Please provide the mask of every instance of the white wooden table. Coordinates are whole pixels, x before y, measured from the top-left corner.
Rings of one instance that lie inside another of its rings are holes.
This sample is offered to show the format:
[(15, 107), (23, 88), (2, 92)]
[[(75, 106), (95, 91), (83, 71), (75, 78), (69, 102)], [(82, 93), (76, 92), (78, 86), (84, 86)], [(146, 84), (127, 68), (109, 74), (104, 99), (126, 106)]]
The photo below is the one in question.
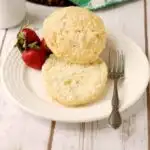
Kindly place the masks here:
[[(56, 122), (56, 123), (33, 116), (25, 112), (12, 103), (2, 89), (0, 87), (0, 150), (47, 150), (48, 140), (50, 136), (49, 144), (51, 148), (49, 150), (99, 150), (148, 150), (148, 128), (147, 109), (147, 105), (146, 94), (143, 95), (137, 104), (127, 110), (123, 114), (123, 124), (119, 130), (114, 130), (106, 126), (106, 120), (99, 121), (91, 123), (73, 124), (62, 123)], [(148, 43), (148, 37), (150, 39), (150, 0), (147, 0), (147, 6), (146, 4), (146, 0), (141, 0), (129, 4), (123, 5), (119, 7), (102, 11), (97, 11), (96, 14), (100, 15), (104, 20), (105, 24), (109, 27), (113, 29), (117, 29), (121, 31), (125, 34), (133, 39), (136, 43), (142, 47), (143, 51), (149, 47), (150, 51), (150, 42)], [(18, 27), (6, 30), (0, 30), (0, 44), (1, 60), (2, 62), (9, 51), (10, 51), (15, 42), (16, 34), (20, 28)], [(40, 26), (43, 19), (55, 8), (50, 8), (42, 6), (38, 6), (33, 4), (27, 3), (28, 12), (28, 16), (31, 24), (35, 27)]]

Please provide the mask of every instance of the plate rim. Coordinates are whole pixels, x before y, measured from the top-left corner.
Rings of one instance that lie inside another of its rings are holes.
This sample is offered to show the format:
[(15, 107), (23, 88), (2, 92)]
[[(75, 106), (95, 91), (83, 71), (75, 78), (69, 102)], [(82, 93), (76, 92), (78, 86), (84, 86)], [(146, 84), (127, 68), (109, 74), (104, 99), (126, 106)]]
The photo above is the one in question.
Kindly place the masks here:
[[(109, 116), (107, 115), (91, 117), (85, 117), (87, 118), (83, 120), (82, 118), (80, 119), (73, 119), (68, 120), (68, 118), (63, 118), (59, 117), (59, 118), (47, 116), (45, 116), (27, 107), (22, 104), (12, 96), (11, 92), (8, 90), (4, 80), (4, 74), (3, 72), (4, 68), (4, 64), (6, 63), (8, 55), (10, 54), (12, 49), (14, 49), (15, 48), (11, 48), (11, 49), (6, 55), (2, 63), (1, 62), (1, 66), (0, 70), (1, 74), (0, 78), (1, 78), (2, 87), (9, 97), (13, 102), (14, 104), (19, 106), (22, 110), (28, 113), (37, 117), (43, 118), (47, 120), (54, 120), (60, 122), (76, 123), (81, 122), (89, 122), (98, 120), (102, 120)], [(125, 38), (131, 41), (134, 45), (138, 47), (138, 49), (137, 51), (141, 53), (141, 54), (145, 60), (147, 67), (148, 75), (147, 73), (147, 78), (143, 87), (144, 87), (141, 91), (136, 97), (132, 103), (127, 104), (125, 108), (124, 109), (120, 109), (120, 113), (122, 113), (127, 109), (128, 109), (134, 105), (143, 94), (145, 91), (149, 82), (150, 78), (150, 67), (149, 62), (146, 55), (145, 54), (141, 47), (133, 40), (129, 37), (125, 35), (125, 34), (121, 32), (116, 32), (118, 33), (124, 38)], [(112, 34), (115, 31), (109, 31), (111, 30), (107, 31)]]

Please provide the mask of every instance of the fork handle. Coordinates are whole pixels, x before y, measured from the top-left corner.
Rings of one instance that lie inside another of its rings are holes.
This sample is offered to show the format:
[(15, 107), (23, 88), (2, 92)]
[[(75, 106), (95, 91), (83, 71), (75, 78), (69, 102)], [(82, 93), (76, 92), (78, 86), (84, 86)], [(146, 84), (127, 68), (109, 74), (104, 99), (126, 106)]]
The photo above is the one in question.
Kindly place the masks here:
[(108, 123), (112, 126), (111, 127), (115, 129), (119, 128), (122, 122), (122, 121), (119, 111), (119, 104), (118, 89), (118, 79), (115, 79), (114, 82), (114, 88), (112, 102), (112, 111), (108, 119)]

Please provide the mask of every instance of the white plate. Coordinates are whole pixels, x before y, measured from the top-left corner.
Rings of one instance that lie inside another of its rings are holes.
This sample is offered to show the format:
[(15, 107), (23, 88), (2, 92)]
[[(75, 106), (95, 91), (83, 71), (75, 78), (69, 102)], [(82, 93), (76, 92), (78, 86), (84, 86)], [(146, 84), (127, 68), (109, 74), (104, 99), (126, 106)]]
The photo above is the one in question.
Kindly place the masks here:
[[(49, 99), (46, 94), (41, 75), (41, 72), (29, 68), (25, 66), (21, 58), (20, 52), (16, 49), (11, 49), (13, 50), (9, 53), (2, 66), (2, 82), (5, 88), (11, 97), (11, 99), (15, 101), (22, 108), (31, 113), (45, 118), (59, 121), (72, 122), (78, 122), (98, 120), (102, 119), (106, 117), (110, 114), (111, 110), (111, 102), (112, 96), (113, 86), (112, 82), (108, 81), (108, 88), (106, 93), (102, 100), (101, 100), (96, 103), (82, 107), (74, 108), (68, 108), (61, 105), (56, 102)], [(126, 64), (125, 70), (126, 72), (126, 77), (124, 81), (119, 85), (120, 107), (120, 112), (126, 109), (133, 104), (138, 100), (145, 90), (149, 80), (149, 65), (146, 57), (140, 48), (131, 40), (125, 36), (119, 33), (110, 32), (108, 35), (108, 46), (103, 57), (107, 58), (106, 57), (107, 51), (109, 46), (113, 47), (118, 50), (123, 50), (125, 54)]]

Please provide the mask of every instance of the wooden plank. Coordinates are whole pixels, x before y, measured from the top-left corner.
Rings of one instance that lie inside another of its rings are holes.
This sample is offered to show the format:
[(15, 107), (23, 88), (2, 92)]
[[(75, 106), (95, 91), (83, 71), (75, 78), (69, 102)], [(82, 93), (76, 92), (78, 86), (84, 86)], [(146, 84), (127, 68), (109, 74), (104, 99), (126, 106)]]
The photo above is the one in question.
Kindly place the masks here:
[(83, 149), (82, 144), (84, 139), (82, 138), (84, 137), (83, 132), (84, 128), (82, 124), (71, 124), (57, 123), (56, 125), (54, 137), (53, 139), (52, 150), (54, 149), (55, 150), (81, 150)]
[[(148, 50), (150, 51), (150, 1), (149, 0), (145, 1), (147, 2), (147, 22), (148, 36), (148, 42), (147, 40), (148, 46)], [(150, 53), (150, 52), (149, 52), (149, 53)]]
[(34, 150), (32, 149), (41, 150), (46, 150), (47, 143), (48, 139), (48, 135), (50, 131), (48, 124), (49, 126), (50, 124), (50, 122), (45, 120), (40, 119), (26, 113), (27, 112), (22, 111), (16, 106), (9, 101), (8, 103), (8, 97), (2, 93), (0, 93), (0, 100), (1, 98), (0, 105), (0, 137), (1, 141), (0, 148), (2, 150), (7, 150), (11, 149), (18, 150)]
[(19, 29), (18, 28), (14, 28), (14, 29), (7, 30), (7, 34), (6, 34), (4, 43), (2, 49), (1, 57), (2, 61), (3, 61), (7, 54), (13, 47), (15, 43), (16, 39), (16, 35)]
[(5, 32), (6, 30), (5, 29), (1, 29), (0, 32), (0, 47), (2, 43), (2, 42), (4, 38)]
[[(136, 105), (131, 109), (124, 113), (124, 119), (122, 127), (119, 130), (115, 131), (110, 128), (106, 127), (106, 120), (101, 121), (92, 123), (82, 124), (76, 124), (56, 123), (53, 140), (52, 146), (52, 150), (95, 150), (99, 149), (112, 150), (112, 149), (119, 150), (129, 150), (133, 149), (140, 150), (147, 150), (146, 145), (147, 140), (146, 136), (147, 132), (146, 107), (145, 97), (141, 97), (141, 103)], [(50, 131), (49, 131), (51, 126), (49, 121), (46, 121), (35, 117), (23, 112), (17, 107), (12, 104), (7, 102), (7, 97), (1, 93), (0, 94), (4, 96), (0, 98), (4, 100), (1, 102), (0, 109), (2, 110), (0, 113), (0, 136), (3, 142), (0, 145), (0, 149), (16, 149), (18, 148), (28, 150), (45, 150), (47, 145)], [(119, 8), (112, 9), (110, 10), (97, 12), (102, 16), (107, 26), (111, 28), (120, 30), (132, 38), (144, 49), (144, 40), (143, 7), (143, 1), (139, 1), (137, 2), (122, 6)], [(48, 15), (52, 10), (49, 8), (42, 7), (37, 5), (35, 8), (33, 4), (27, 4), (28, 9), (29, 13), (29, 19), (31, 23), (35, 28), (39, 28), (42, 21), (44, 17)], [(15, 37), (18, 29), (12, 29), (7, 32), (6, 39), (3, 50), (3, 59), (7, 54), (7, 53), (12, 47), (15, 42)], [(128, 115), (132, 115), (129, 118)], [(136, 115), (133, 113), (137, 113)]]
[[(69, 124), (57, 123), (56, 126), (52, 150), (70, 150), (71, 148), (74, 150), (82, 149), (83, 150), (92, 150), (103, 149), (110, 150), (114, 149), (119, 150), (124, 150), (137, 149), (135, 150), (147, 149), (147, 137), (146, 139), (147, 131), (146, 106), (146, 101), (145, 94), (141, 99), (138, 104), (128, 110), (124, 114), (124, 119), (122, 127), (119, 130), (115, 131), (107, 127), (106, 124), (107, 120), (100, 121), (92, 123), (80, 124), (74, 124), (76, 125)], [(105, 11), (101, 11), (95, 12), (102, 17), (106, 25), (110, 28), (116, 30), (116, 29), (121, 31), (134, 40), (140, 46), (145, 50), (144, 33), (144, 17), (143, 1), (140, 1), (126, 5), (121, 6), (120, 8), (116, 8)], [(142, 123), (141, 121), (142, 118)], [(62, 128), (63, 125), (63, 130)]]
[[(144, 15), (145, 19), (145, 40), (146, 38), (145, 42), (146, 54), (149, 60), (150, 60), (150, 41), (149, 43), (150, 37), (150, 1), (146, 0), (144, 0), (145, 16)], [(148, 128), (148, 150), (150, 150), (150, 83), (147, 88), (147, 112)]]
[(6, 30), (0, 30), (0, 55), (3, 47), (3, 45), (6, 35)]
[[(34, 150), (32, 149), (41, 150), (45, 150), (47, 147), (49, 133), (51, 132), (50, 125), (51, 127), (51, 121), (47, 121), (36, 117), (29, 114), (23, 111), (17, 106), (12, 103), (2, 89), (0, 89), (0, 138), (1, 140), (0, 149), (5, 150), (12, 149), (21, 150), (25, 149), (26, 150)], [(8, 30), (6, 36), (2, 49), (2, 62), (6, 57), (8, 53), (13, 47), (16, 41), (16, 36), (20, 28), (19, 25), (17, 28), (13, 28)], [(29, 21), (32, 27), (33, 26), (38, 25), (36, 21), (34, 20), (36, 16), (31, 14), (33, 13), (27, 13), (31, 15), (29, 15)], [(0, 42), (2, 37), (1, 34), (1, 30), (0, 33)]]
[(50, 130), (49, 134), (50, 132), (48, 140), (47, 150), (51, 150), (52, 148), (53, 139), (55, 131), (55, 129), (56, 121), (52, 121), (50, 126), (51, 132)]
[[(3, 142), (1, 142), (0, 147), (0, 149), (11, 149), (14, 145), (15, 139), (17, 139), (20, 128), (17, 127), (17, 119), (20, 118), (20, 113), (16, 113), (18, 112), (17, 109), (16, 109), (9, 104), (11, 103), (7, 103), (6, 100), (7, 99), (5, 95), (4, 94), (3, 90), (0, 88), (0, 120), (0, 139), (3, 139)], [(2, 43), (1, 46), (1, 56), (3, 55), (3, 51), (5, 54), (5, 41), (7, 37), (7, 31), (3, 30), (0, 30), (0, 42)], [(13, 129), (17, 128), (18, 129), (17, 132)], [(8, 143), (9, 141), (10, 145)], [(2, 61), (2, 56), (1, 59)], [(13, 135), (15, 136), (12, 136)], [(8, 137), (10, 138), (7, 138)]]

